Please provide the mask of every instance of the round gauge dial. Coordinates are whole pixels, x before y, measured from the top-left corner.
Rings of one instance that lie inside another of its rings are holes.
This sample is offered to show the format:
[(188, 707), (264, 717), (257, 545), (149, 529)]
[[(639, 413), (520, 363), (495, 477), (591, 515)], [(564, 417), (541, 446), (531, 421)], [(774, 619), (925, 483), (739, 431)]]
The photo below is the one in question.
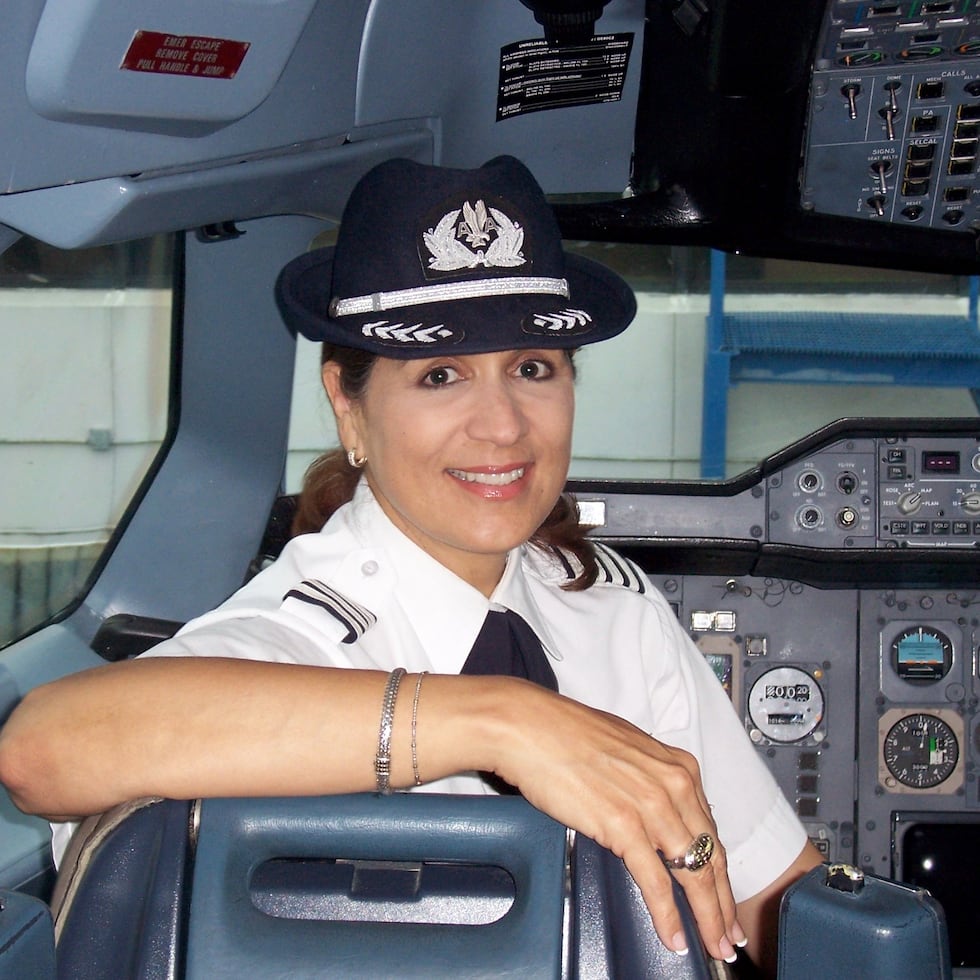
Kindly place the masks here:
[(893, 668), (900, 678), (911, 683), (930, 683), (942, 679), (948, 672), (952, 664), (953, 651), (952, 642), (947, 635), (937, 628), (923, 625), (918, 625), (902, 630), (891, 643), (891, 662)]
[(752, 724), (770, 740), (785, 743), (799, 741), (812, 734), (822, 720), (824, 709), (823, 693), (813, 676), (800, 668), (787, 666), (768, 670), (758, 678), (752, 686), (748, 698), (748, 711)]
[(889, 771), (900, 784), (918, 789), (925, 789), (937, 786), (947, 779), (955, 769), (959, 755), (959, 747), (957, 738), (951, 727), (939, 717), (924, 712), (903, 717), (891, 727), (883, 741), (884, 760)]

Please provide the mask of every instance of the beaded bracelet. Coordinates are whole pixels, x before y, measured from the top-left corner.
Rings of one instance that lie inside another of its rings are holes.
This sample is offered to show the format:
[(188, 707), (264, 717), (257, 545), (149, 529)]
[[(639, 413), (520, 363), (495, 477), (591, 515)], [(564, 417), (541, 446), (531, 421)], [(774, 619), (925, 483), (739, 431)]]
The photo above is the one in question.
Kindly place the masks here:
[(415, 689), (412, 708), (411, 727), (411, 756), (415, 786), (423, 785), (419, 770), (417, 754), (417, 720), (419, 700), (423, 679), (427, 672), (422, 670), (418, 676)]
[(399, 666), (390, 672), (384, 691), (379, 729), (378, 750), (375, 759), (375, 770), (377, 786), (377, 792), (383, 795), (390, 795), (392, 791), (390, 783), (391, 765), (391, 751), (390, 747), (393, 724), (394, 709), (400, 683), (407, 671)]

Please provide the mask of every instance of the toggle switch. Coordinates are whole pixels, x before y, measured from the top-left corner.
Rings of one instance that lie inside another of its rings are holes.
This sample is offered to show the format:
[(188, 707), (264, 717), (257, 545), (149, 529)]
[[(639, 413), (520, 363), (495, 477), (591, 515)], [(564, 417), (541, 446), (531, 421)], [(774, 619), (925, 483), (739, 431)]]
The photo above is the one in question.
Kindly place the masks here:
[(841, 93), (847, 101), (849, 118), (853, 120), (857, 118), (857, 111), (856, 100), (857, 96), (860, 92), (860, 85), (856, 83), (848, 83), (841, 87)]
[(884, 159), (873, 162), (870, 169), (877, 181), (880, 194), (883, 198), (887, 193), (886, 176), (892, 169), (892, 161)]
[(884, 216), (885, 212), (885, 206), (886, 200), (884, 196), (880, 195), (874, 195), (866, 200), (868, 205), (878, 216)]

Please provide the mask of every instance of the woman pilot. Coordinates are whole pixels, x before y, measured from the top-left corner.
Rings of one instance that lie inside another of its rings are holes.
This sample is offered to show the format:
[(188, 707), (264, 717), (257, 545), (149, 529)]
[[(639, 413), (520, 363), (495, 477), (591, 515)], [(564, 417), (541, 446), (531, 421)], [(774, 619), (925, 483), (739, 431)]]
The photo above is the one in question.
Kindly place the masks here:
[(431, 791), (492, 792), (486, 773), (517, 788), (533, 805), (624, 857), (667, 947), (686, 952), (669, 877), (683, 885), (710, 956), (732, 961), (739, 945), (772, 969), (776, 910), (784, 888), (821, 859), (749, 742), (724, 692), (660, 595), (634, 565), (582, 535), (574, 505), (562, 493), (570, 458), (576, 349), (621, 333), (635, 314), (635, 300), (625, 283), (604, 267), (563, 252), (554, 215), (530, 173), (514, 158), (500, 157), (475, 170), (449, 170), (394, 159), (367, 174), (350, 196), (335, 249), (315, 250), (287, 264), (278, 282), (279, 305), (288, 324), (324, 344), (322, 375), (343, 447), (313, 464), (303, 491), (296, 535), (278, 560), (218, 608), (138, 660), (97, 668), (36, 689), (17, 708), (0, 737), (0, 776), (20, 808), (63, 822), (143, 796), (307, 795), (420, 786)]

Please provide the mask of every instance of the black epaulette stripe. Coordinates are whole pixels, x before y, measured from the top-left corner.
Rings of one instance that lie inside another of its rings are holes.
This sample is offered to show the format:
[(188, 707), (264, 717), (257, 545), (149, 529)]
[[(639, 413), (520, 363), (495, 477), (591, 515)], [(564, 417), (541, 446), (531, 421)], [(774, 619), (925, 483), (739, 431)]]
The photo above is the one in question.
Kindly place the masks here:
[(324, 602), (332, 604), (337, 611), (341, 612), (355, 624), (360, 627), (362, 633), (368, 629), (376, 620), (371, 612), (318, 580), (306, 580), (301, 586), (305, 586), (315, 591)]
[(577, 573), (572, 565), (569, 561), (563, 549), (555, 547), (552, 549), (565, 571), (567, 578), (571, 580), (575, 578)]
[(622, 586), (641, 594), (646, 593), (646, 578), (642, 571), (630, 560), (618, 554), (599, 542), (595, 542), (596, 558), (605, 582)]
[(293, 598), (322, 608), (345, 627), (347, 631), (341, 642), (349, 644), (361, 638), (377, 621), (377, 617), (369, 610), (321, 582), (316, 580), (305, 580), (285, 595), (283, 599)]

